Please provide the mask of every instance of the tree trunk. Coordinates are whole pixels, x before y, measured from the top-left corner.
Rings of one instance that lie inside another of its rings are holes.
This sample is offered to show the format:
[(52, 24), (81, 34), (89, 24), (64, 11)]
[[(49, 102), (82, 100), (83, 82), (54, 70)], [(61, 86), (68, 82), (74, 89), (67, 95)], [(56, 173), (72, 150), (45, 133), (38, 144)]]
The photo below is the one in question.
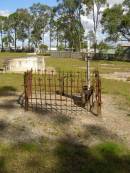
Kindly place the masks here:
[(94, 57), (96, 60), (97, 56), (97, 43), (96, 34), (95, 32), (94, 45)]
[(16, 32), (16, 28), (15, 30), (15, 34), (14, 32), (15, 36), (14, 38), (15, 44), (15, 52), (17, 49), (17, 43)]
[(29, 53), (31, 51), (30, 44), (30, 38), (28, 41), (28, 47)]
[(8, 43), (9, 47), (9, 50), (11, 50), (10, 42)]
[(3, 32), (1, 30), (1, 49), (3, 52)]
[(96, 60), (97, 56), (97, 34), (95, 29), (94, 34), (94, 57)]
[(44, 46), (44, 41), (45, 37), (44, 39), (45, 35), (43, 31), (43, 44)]
[[(82, 25), (81, 22), (81, 0), (79, 2), (79, 19), (80, 25)], [(79, 39), (79, 51), (81, 51), (81, 30), (80, 28)]]
[(52, 37), (51, 28), (50, 30), (50, 49), (51, 51), (52, 43)]
[(59, 35), (57, 30), (57, 49), (58, 51), (59, 43)]
[(24, 49), (24, 40), (22, 40), (22, 52)]
[(67, 43), (66, 39), (64, 43), (65, 45), (65, 50), (67, 47)]
[(30, 28), (28, 28), (28, 47), (29, 53), (31, 51), (30, 48)]
[(94, 46), (94, 57), (96, 60), (97, 56), (96, 50), (97, 52), (97, 46), (95, 41)]

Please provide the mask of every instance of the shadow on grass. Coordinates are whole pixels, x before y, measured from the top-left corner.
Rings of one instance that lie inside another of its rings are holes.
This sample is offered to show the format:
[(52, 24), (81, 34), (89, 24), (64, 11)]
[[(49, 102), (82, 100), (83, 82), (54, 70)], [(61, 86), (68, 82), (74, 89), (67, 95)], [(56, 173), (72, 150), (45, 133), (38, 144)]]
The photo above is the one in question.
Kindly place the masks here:
[(130, 171), (130, 155), (120, 155), (121, 150), (119, 146), (111, 143), (101, 144), (95, 147), (91, 148), (86, 147), (79, 144), (74, 143), (70, 142), (71, 141), (67, 139), (60, 142), (56, 152), (57, 156), (58, 154), (59, 161), (57, 173), (129, 173)]
[(45, 108), (42, 108), (37, 106), (37, 107), (36, 109), (35, 104), (32, 108), (28, 108), (31, 109), (29, 110), (36, 113), (38, 115), (36, 116), (42, 117), (46, 116), (50, 118), (58, 125), (68, 124), (71, 123), (72, 118), (66, 115), (66, 114), (59, 111), (55, 109), (55, 110), (50, 111)]
[(114, 140), (120, 141), (120, 139), (118, 135), (114, 133), (111, 132), (111, 131), (104, 127), (97, 125), (87, 125), (85, 126), (86, 128), (84, 135), (85, 134), (89, 133), (89, 135), (97, 138), (101, 141), (105, 141), (106, 139), (108, 140), (112, 140), (116, 141)]
[(8, 126), (8, 123), (2, 120), (0, 120), (0, 132), (4, 131)]
[(17, 89), (11, 86), (3, 86), (5, 87), (0, 87), (0, 96), (8, 96), (15, 95), (15, 93), (17, 90)]
[(2, 100), (2, 103), (0, 103), (0, 109), (9, 110), (10, 110), (14, 109), (18, 107), (17, 101), (17, 97), (16, 99), (8, 99)]
[(26, 140), (24, 141), (30, 142), (34, 137), (36, 141), (37, 139), (37, 138), (33, 136), (33, 134), (30, 128), (29, 129), (26, 125), (22, 124), (12, 124), (5, 121), (7, 120), (1, 120), (0, 123), (0, 137), (1, 141), (6, 141), (18, 143), (18, 142), (22, 141)]
[[(37, 152), (36, 151), (31, 154), (31, 157), (27, 160), (26, 165), (26, 170), (27, 168), (30, 173), (32, 171), (42, 173), (42, 172), (49, 173), (102, 173), (129, 173), (130, 171), (130, 155), (124, 154), (123, 155), (122, 150), (119, 145), (112, 143), (106, 143), (95, 146), (90, 148), (79, 144), (73, 141), (73, 137), (72, 139), (66, 139), (59, 141), (53, 150), (51, 149), (52, 150), (47, 149), (47, 151), (43, 149), (41, 150), (40, 155), (35, 153)], [(53, 143), (51, 140), (51, 145), (52, 147)]]
[[(34, 172), (41, 173), (130, 173), (130, 155), (119, 145), (110, 142), (97, 145), (92, 147), (88, 147), (80, 144), (72, 137), (68, 138), (65, 138), (59, 141), (55, 141), (48, 139), (43, 139), (41, 143), (35, 144), (37, 143), (28, 143), (18, 144), (14, 146), (8, 154), (4, 156), (4, 158), (0, 157), (0, 166), (1, 166), (0, 173), (19, 173), (26, 172), (30, 173)], [(8, 167), (8, 161), (11, 162), (11, 167)], [(15, 161), (18, 160), (18, 162)], [(15, 165), (15, 167), (12, 166)]]
[(128, 114), (126, 115), (130, 117), (130, 113)]
[(5, 166), (6, 162), (5, 157), (1, 156), (0, 157), (0, 173), (8, 173), (6, 168), (6, 164)]

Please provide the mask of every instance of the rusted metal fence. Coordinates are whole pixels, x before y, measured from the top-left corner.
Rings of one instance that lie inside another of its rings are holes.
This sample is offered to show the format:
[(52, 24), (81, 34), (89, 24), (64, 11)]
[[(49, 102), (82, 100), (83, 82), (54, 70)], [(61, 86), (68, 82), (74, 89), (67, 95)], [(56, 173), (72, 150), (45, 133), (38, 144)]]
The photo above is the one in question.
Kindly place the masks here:
[(41, 72), (37, 72), (27, 71), (24, 75), (24, 100), (23, 105), (25, 109), (25, 110), (29, 110), (30, 108), (38, 110), (48, 111), (55, 112), (59, 112), (64, 114), (81, 113), (90, 111), (97, 115), (101, 114), (101, 81), (98, 70), (97, 72), (96, 70), (91, 77), (91, 86), (88, 88), (86, 80), (87, 76), (86, 72), (55, 72), (53, 71), (48, 73), (46, 69), (45, 71)]

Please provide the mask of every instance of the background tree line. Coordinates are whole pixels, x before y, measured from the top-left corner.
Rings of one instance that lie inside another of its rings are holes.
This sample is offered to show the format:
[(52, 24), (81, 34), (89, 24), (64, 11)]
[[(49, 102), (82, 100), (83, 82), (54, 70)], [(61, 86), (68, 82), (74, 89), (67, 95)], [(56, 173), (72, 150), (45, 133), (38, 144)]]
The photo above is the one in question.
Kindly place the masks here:
[[(86, 39), (92, 39), (93, 41), (95, 55), (96, 55), (97, 43), (97, 37), (98, 29), (102, 27), (102, 32), (106, 34), (106, 41), (114, 41), (116, 42), (120, 40), (125, 40), (130, 41), (130, 1), (126, 0), (121, 4), (115, 5), (110, 8), (106, 0), (57, 0), (57, 6), (53, 7), (49, 7), (48, 5), (37, 3), (38, 4), (33, 4), (30, 8), (26, 9), (18, 9), (13, 13), (8, 16), (9, 17), (0, 16), (0, 31), (1, 49), (4, 50), (5, 48), (12, 49), (16, 51), (18, 47), (18, 42), (21, 42), (22, 50), (25, 50), (25, 46), (29, 52), (33, 47), (38, 48), (41, 44), (45, 45), (45, 34), (49, 32), (50, 43), (49, 47), (52, 48), (52, 42), (55, 41), (57, 48), (61, 49), (64, 48), (70, 48), (77, 51), (80, 51), (80, 49), (86, 47)], [(81, 15), (86, 16), (91, 16), (93, 24), (93, 27), (88, 31), (88, 35), (86, 38), (84, 35), (85, 31), (82, 24), (81, 19)]]

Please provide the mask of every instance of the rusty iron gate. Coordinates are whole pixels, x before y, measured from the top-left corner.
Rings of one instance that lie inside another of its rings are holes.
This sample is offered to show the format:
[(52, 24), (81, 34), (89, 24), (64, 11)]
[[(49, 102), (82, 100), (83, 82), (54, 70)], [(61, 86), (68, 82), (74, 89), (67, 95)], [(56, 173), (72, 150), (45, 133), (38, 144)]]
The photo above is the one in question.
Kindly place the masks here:
[(88, 89), (88, 85), (86, 81), (87, 76), (86, 72), (49, 72), (46, 70), (42, 72), (38, 72), (28, 71), (24, 74), (24, 98), (23, 105), (25, 109), (25, 110), (29, 110), (31, 108), (38, 110), (40, 109), (45, 111), (58, 112), (65, 114), (80, 113), (85, 113), (89, 111), (97, 115), (101, 114), (101, 80), (98, 71), (94, 71), (92, 76), (91, 77), (91, 84), (89, 88)]

